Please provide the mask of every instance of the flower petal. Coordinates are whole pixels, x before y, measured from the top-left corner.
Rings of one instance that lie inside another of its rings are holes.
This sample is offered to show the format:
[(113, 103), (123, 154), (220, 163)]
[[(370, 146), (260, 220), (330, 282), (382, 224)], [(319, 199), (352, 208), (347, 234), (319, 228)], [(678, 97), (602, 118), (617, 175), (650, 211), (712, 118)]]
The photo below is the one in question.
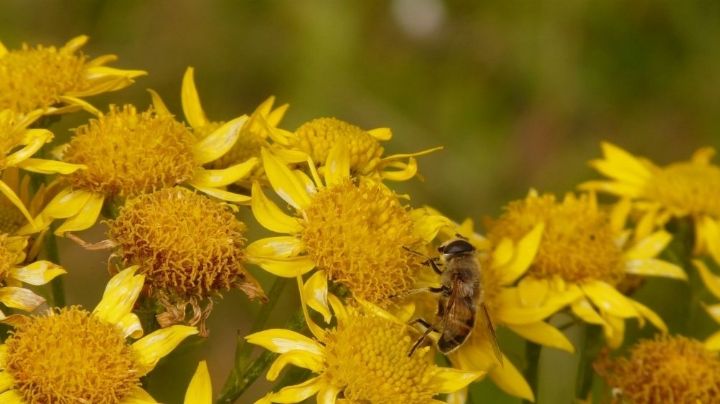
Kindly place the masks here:
[(633, 305), (631, 300), (624, 296), (613, 287), (604, 282), (595, 280), (582, 283), (580, 286), (581, 288), (595, 305), (601, 310), (610, 314), (621, 318), (640, 317), (640, 315)]
[(206, 361), (200, 361), (192, 378), (186, 391), (184, 402), (184, 404), (212, 404), (212, 384)]
[(272, 381), (276, 380), (282, 370), (289, 364), (313, 371), (314, 373), (318, 373), (323, 369), (324, 365), (322, 356), (307, 352), (306, 351), (294, 350), (281, 354), (272, 364), (268, 370), (266, 376), (267, 380)]
[(338, 395), (342, 389), (331, 385), (326, 384), (318, 390), (317, 399), (317, 404), (335, 404)]
[(213, 132), (193, 145), (193, 152), (196, 161), (200, 166), (213, 161), (224, 155), (233, 147), (237, 140), (240, 132), (248, 118), (245, 114), (243, 116), (229, 121)]
[(284, 353), (292, 351), (301, 351), (311, 353), (320, 356), (324, 355), (324, 348), (319, 343), (312, 339), (296, 332), (284, 329), (269, 329), (248, 335), (244, 337), (248, 343), (254, 344), (276, 353)]
[(625, 272), (629, 274), (648, 276), (658, 276), (676, 279), (687, 280), (687, 275), (681, 267), (663, 260), (652, 258), (648, 258), (646, 259), (634, 259), (625, 262)]
[(716, 351), (720, 350), (720, 331), (717, 332), (713, 334), (704, 341), (705, 348), (711, 351)]
[(183, 111), (186, 119), (191, 126), (196, 129), (204, 126), (208, 124), (208, 120), (202, 107), (194, 79), (194, 67), (188, 67), (183, 77), (181, 92), (181, 98)]
[(134, 275), (139, 266), (131, 266), (114, 275), (108, 283), (106, 287), (101, 300), (92, 313), (97, 317), (111, 324), (117, 324), (131, 311), (144, 285), (145, 275)]
[(5, 157), (4, 162), (4, 167), (11, 167), (16, 165), (32, 156), (46, 143), (52, 140), (54, 136), (49, 130), (43, 129), (29, 129), (25, 131), (25, 133), (23, 142), (25, 146)]
[(500, 367), (496, 367), (490, 370), (489, 376), (498, 387), (507, 393), (511, 395), (525, 399), (525, 400), (534, 401), (534, 393), (521, 373), (507, 357), (504, 357), (504, 366)]
[(376, 139), (380, 141), (387, 141), (391, 139), (392, 137), (392, 132), (390, 128), (374, 128), (376, 129), (367, 130), (366, 132)]
[(0, 401), (4, 404), (26, 404), (26, 401), (24, 399), (17, 391), (18, 390), (8, 390), (0, 394)]
[(509, 324), (508, 327), (516, 333), (526, 339), (541, 345), (554, 348), (568, 352), (573, 353), (575, 352), (575, 348), (563, 333), (551, 325), (544, 322), (535, 322), (535, 323), (516, 325)]
[(715, 322), (720, 323), (720, 304), (715, 304), (711, 305), (704, 305), (704, 308), (707, 313), (712, 317)]
[(86, 166), (81, 164), (73, 164), (55, 160), (50, 160), (34, 158), (29, 158), (17, 164), (18, 167), (31, 172), (46, 174), (63, 174), (65, 175), (70, 174), (80, 169), (86, 168)]
[(60, 266), (48, 261), (40, 260), (42, 261), (36, 261), (23, 267), (15, 267), (10, 269), (10, 277), (25, 283), (33, 285), (44, 285), (60, 274), (64, 274), (67, 272)]
[(523, 306), (530, 307), (535, 307), (542, 306), (548, 295), (550, 288), (549, 279), (541, 279), (531, 276), (529, 276), (522, 279), (518, 284), (518, 295)]
[(288, 403), (298, 403), (308, 398), (317, 393), (323, 383), (321, 381), (320, 377), (316, 377), (299, 384), (285, 387), (278, 392), (269, 394), (267, 398), (269, 402)]
[(635, 259), (652, 258), (658, 255), (669, 244), (672, 239), (671, 234), (662, 230), (654, 233), (644, 238), (625, 251), (623, 255), (625, 259)]
[(720, 298), (720, 277), (711, 272), (707, 266), (703, 262), (699, 260), (693, 260), (692, 262), (700, 274), (702, 280), (705, 286), (716, 298)]
[(285, 258), (273, 257), (258, 257), (248, 255), (248, 261), (259, 266), (265, 270), (275, 275), (283, 277), (295, 277), (306, 273), (314, 268), (315, 268), (315, 263), (308, 255), (303, 255)]
[(253, 183), (252, 190), (252, 196), (251, 207), (256, 220), (264, 227), (272, 231), (279, 233), (294, 234), (298, 233), (302, 230), (302, 226), (298, 220), (286, 214), (275, 204), (266, 197), (258, 183)]
[(350, 153), (344, 138), (342, 138), (332, 146), (328, 154), (325, 164), (325, 170), (324, 174), (325, 180), (327, 187), (340, 184), (350, 178)]
[(505, 265), (496, 269), (500, 275), (501, 285), (508, 285), (514, 282), (527, 271), (534, 259), (539, 247), (545, 225), (541, 223), (537, 225), (516, 244), (514, 258)]
[(34, 226), (34, 219), (20, 199), (10, 187), (1, 180), (0, 181), (0, 194), (4, 195), (12, 204), (18, 208), (28, 221), (31, 226)]
[(283, 258), (294, 257), (303, 252), (305, 249), (304, 243), (296, 237), (292, 236), (277, 236), (275, 237), (263, 238), (252, 243), (246, 247), (247, 254), (254, 257)]
[(0, 288), (0, 302), (9, 307), (20, 309), (26, 311), (32, 311), (38, 307), (41, 304), (45, 302), (44, 298), (27, 289), (16, 287), (9, 286)]
[(600, 315), (594, 308), (590, 302), (585, 298), (583, 298), (578, 300), (571, 305), (571, 308), (574, 314), (587, 323), (601, 325), (605, 325), (604, 319)]
[(328, 303), (328, 290), (327, 273), (322, 270), (317, 270), (305, 283), (302, 292), (304, 295), (306, 304), (313, 309), (322, 315), (325, 322), (330, 323), (332, 316)]
[(55, 234), (61, 236), (68, 232), (86, 230), (94, 225), (100, 215), (104, 202), (104, 195), (93, 193), (87, 201), (76, 215), (68, 219), (60, 226), (56, 229)]
[(139, 386), (134, 386), (130, 392), (123, 398), (121, 404), (153, 404), (157, 403), (149, 393)]
[(90, 198), (95, 194), (91, 192), (83, 190), (74, 190), (68, 187), (62, 190), (50, 201), (41, 214), (52, 219), (65, 219), (77, 215)]
[(156, 91), (151, 89), (147, 89), (151, 96), (153, 107), (158, 115), (172, 115), (168, 108), (162, 99), (162, 97)]
[(302, 181), (279, 159), (266, 149), (261, 150), (265, 172), (273, 188), (278, 195), (289, 204), (298, 209), (303, 209), (310, 205), (310, 197)]
[(236, 193), (223, 190), (218, 188), (206, 187), (196, 184), (191, 179), (188, 183), (196, 189), (206, 194), (221, 200), (241, 204), (245, 204), (250, 203), (252, 197), (245, 195)]
[(185, 339), (190, 336), (198, 333), (198, 330), (194, 327), (182, 325), (174, 325), (172, 326), (157, 330), (134, 342), (131, 346), (137, 355), (138, 362), (141, 368), (140, 376), (143, 376), (153, 369), (159, 360), (168, 354), (173, 350)]
[(135, 339), (142, 337), (144, 331), (141, 323), (139, 318), (136, 314), (132, 313), (126, 313), (120, 320), (115, 323), (122, 331), (124, 336), (127, 338), (129, 337)]
[(241, 179), (246, 177), (255, 167), (259, 161), (256, 157), (252, 157), (242, 163), (236, 164), (224, 169), (212, 169), (214, 170), (200, 168), (195, 172), (191, 181), (195, 185), (205, 187), (222, 187), (236, 182)]
[(430, 384), (437, 387), (436, 391), (443, 393), (451, 393), (466, 387), (471, 383), (483, 377), (488, 372), (482, 371), (472, 371), (443, 367), (437, 367), (435, 372), (433, 374)]

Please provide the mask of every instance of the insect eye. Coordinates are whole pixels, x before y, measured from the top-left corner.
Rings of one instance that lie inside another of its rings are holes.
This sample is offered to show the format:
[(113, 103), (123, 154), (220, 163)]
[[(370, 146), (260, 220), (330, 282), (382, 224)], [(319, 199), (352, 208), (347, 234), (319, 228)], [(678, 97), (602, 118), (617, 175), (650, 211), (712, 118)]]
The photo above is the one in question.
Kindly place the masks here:
[(442, 253), (447, 254), (454, 254), (469, 253), (475, 251), (475, 248), (468, 242), (462, 239), (458, 239), (453, 241), (449, 244), (444, 247)]

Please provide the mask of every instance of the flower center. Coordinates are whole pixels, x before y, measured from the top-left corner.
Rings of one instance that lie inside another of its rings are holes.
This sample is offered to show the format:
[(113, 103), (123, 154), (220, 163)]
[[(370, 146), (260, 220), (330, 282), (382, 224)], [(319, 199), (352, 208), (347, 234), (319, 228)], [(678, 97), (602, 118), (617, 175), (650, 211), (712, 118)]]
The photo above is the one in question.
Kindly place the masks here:
[(70, 178), (73, 186), (108, 195), (130, 196), (176, 185), (190, 179), (196, 166), (191, 149), (195, 139), (187, 128), (170, 116), (156, 113), (152, 110), (137, 114), (135, 107), (128, 105), (121, 108), (111, 106), (110, 112), (78, 128), (65, 153), (65, 161), (87, 165), (87, 169), (75, 172)]
[(717, 353), (706, 350), (701, 342), (680, 336), (660, 336), (652, 340), (645, 340), (638, 343), (630, 350), (629, 358), (612, 359), (602, 356), (595, 362), (595, 368), (611, 387), (618, 390), (622, 397), (633, 403), (667, 402), (684, 403), (707, 403), (720, 401), (720, 360)]
[(488, 236), (493, 242), (498, 242), (505, 237), (518, 241), (539, 223), (544, 223), (545, 227), (538, 252), (527, 274), (541, 278), (559, 276), (570, 283), (593, 279), (615, 284), (622, 279), (624, 272), (622, 264), (622, 252), (615, 242), (615, 234), (611, 227), (609, 217), (605, 212), (598, 210), (593, 200), (585, 194), (579, 197), (568, 196), (559, 204), (553, 195), (538, 196), (530, 196), (524, 200), (511, 202), (501, 217), (491, 225)]
[(354, 403), (362, 402), (373, 403), (418, 403), (429, 402), (437, 392), (437, 387), (429, 382), (435, 370), (427, 350), (420, 349), (411, 356), (406, 355), (414, 341), (403, 326), (382, 318), (351, 313), (344, 322), (328, 333), (324, 341), (326, 348), (326, 375), (333, 386), (344, 387), (344, 397)]
[(103, 322), (94, 317), (87, 311), (75, 306), (61, 309), (46, 316), (29, 318), (18, 325), (5, 342), (7, 347), (6, 370), (14, 380), (16, 389), (29, 404), (82, 402), (91, 403), (119, 403), (139, 382), (136, 361), (132, 349), (126, 342), (120, 330), (114, 325)]
[(355, 125), (333, 118), (318, 118), (304, 124), (295, 131), (295, 147), (309, 154), (317, 165), (323, 166), (332, 147), (341, 139), (347, 142), (350, 153), (350, 166), (352, 171), (363, 174), (370, 172), (377, 164), (383, 153), (383, 148), (375, 138)]
[(676, 163), (663, 168), (648, 184), (645, 192), (648, 198), (659, 201), (673, 210), (694, 215), (711, 215), (715, 217), (720, 217), (720, 170), (717, 166), (686, 163)]
[(81, 90), (86, 85), (83, 72), (85, 68), (86, 56), (60, 51), (54, 47), (47, 47), (39, 46), (32, 48), (23, 44), (22, 49), (9, 52), (0, 58), (0, 109), (11, 109), (17, 112), (26, 113), (36, 109), (47, 108), (58, 102), (61, 95), (73, 90)]
[(220, 290), (226, 290), (234, 286), (241, 280), (244, 273), (244, 224), (236, 219), (230, 210), (223, 205), (204, 196), (183, 188), (176, 187), (164, 189), (150, 194), (142, 195), (128, 201), (116, 219), (110, 222), (109, 237), (119, 245), (124, 262), (129, 265), (138, 264), (143, 269), (149, 287), (173, 292), (178, 295), (207, 297), (209, 293)]
[(320, 269), (326, 270), (332, 280), (344, 284), (357, 296), (379, 304), (391, 296), (400, 294), (412, 287), (415, 271), (421, 267), (420, 259), (402, 247), (414, 248), (421, 240), (413, 232), (413, 222), (406, 208), (402, 206), (395, 195), (381, 185), (369, 182), (363, 182), (357, 185), (349, 181), (322, 190), (314, 196), (311, 204), (305, 212), (306, 222), (301, 236), (309, 254)]

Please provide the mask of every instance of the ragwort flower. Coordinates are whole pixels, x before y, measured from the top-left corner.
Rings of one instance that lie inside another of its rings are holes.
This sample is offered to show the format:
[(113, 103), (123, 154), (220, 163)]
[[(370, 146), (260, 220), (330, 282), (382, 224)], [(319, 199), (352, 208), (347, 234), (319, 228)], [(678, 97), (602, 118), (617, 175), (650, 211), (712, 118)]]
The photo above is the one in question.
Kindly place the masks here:
[[(268, 151), (263, 149), (263, 164), (270, 183), (277, 194), (294, 209), (295, 215), (288, 215), (265, 195), (256, 182), (252, 189), (252, 210), (259, 223), (267, 229), (288, 235), (267, 238), (256, 241), (248, 246), (248, 260), (279, 276), (292, 277), (317, 268), (308, 286), (322, 294), (326, 293), (328, 279), (346, 286), (356, 296), (382, 305), (390, 297), (402, 295), (412, 287), (414, 275), (422, 266), (422, 259), (407, 249), (418, 249), (432, 240), (437, 231), (432, 219), (422, 215), (420, 211), (410, 211), (400, 203), (397, 196), (379, 182), (362, 180), (353, 181), (350, 176), (350, 167), (347, 150), (343, 142), (339, 142), (329, 154), (323, 181), (313, 169), (314, 180), (310, 180), (302, 171), (289, 169), (283, 161)], [(328, 317), (327, 308), (323, 309), (313, 306)]]
[[(132, 198), (122, 207), (117, 218), (109, 222), (109, 239), (111, 244), (117, 247), (115, 256), (119, 257), (124, 265), (139, 265), (138, 272), (144, 274), (149, 292), (166, 310), (157, 317), (161, 327), (181, 322), (193, 325), (199, 324), (201, 335), (206, 335), (204, 323), (212, 308), (212, 298), (231, 288), (243, 290), (250, 298), (265, 299), (262, 288), (244, 268), (245, 256), (245, 225), (235, 217), (230, 207), (184, 188), (175, 187), (164, 189)], [(186, 309), (188, 304), (192, 310), (192, 317), (186, 320)]]
[(594, 366), (597, 372), (612, 390), (612, 403), (681, 403), (685, 404), (714, 403), (720, 401), (720, 359), (717, 352), (708, 351), (701, 342), (682, 336), (672, 336), (662, 335), (650, 340), (642, 340), (630, 348), (628, 357), (612, 359), (606, 352), (595, 362)]
[[(396, 181), (404, 181), (413, 178), (417, 173), (417, 162), (415, 157), (425, 155), (443, 148), (438, 147), (414, 153), (400, 154), (384, 156), (384, 149), (380, 142), (391, 140), (392, 132), (387, 128), (380, 128), (365, 130), (344, 121), (334, 118), (317, 118), (302, 125), (293, 133), (277, 129), (273, 131), (280, 134), (277, 138), (278, 142), (286, 139), (284, 146), (286, 152), (281, 154), (289, 162), (304, 162), (307, 156), (317, 165), (317, 169), (322, 175), (326, 167), (326, 162), (334, 145), (340, 141), (345, 142), (349, 151), (350, 160), (349, 165), (350, 171), (353, 176), (359, 176)], [(288, 151), (301, 152), (293, 154)]]
[[(472, 220), (466, 220), (462, 224), (443, 228), (441, 233), (444, 238), (455, 238), (458, 234), (464, 237), (477, 248), (482, 280), (483, 300), (493, 324), (497, 327), (506, 327), (526, 339), (541, 345), (555, 348), (574, 353), (574, 348), (561, 331), (542, 321), (579, 296), (578, 290), (571, 290), (549, 297), (541, 305), (527, 306), (522, 304), (515, 286), (516, 281), (527, 272), (539, 248), (543, 231), (543, 224), (538, 224), (517, 242), (504, 238), (495, 244), (475, 232)], [(499, 363), (491, 334), (483, 318), (477, 317), (475, 326), (467, 340), (449, 356), (453, 364), (461, 369), (481, 371), (486, 371), (493, 382), (500, 388), (509, 394), (529, 400), (534, 400), (534, 394), (524, 377), (508, 357), (503, 355), (502, 363)], [(417, 298), (418, 307), (424, 307), (420, 299), (430, 300), (432, 313), (437, 309), (437, 298), (428, 294)], [(428, 286), (439, 286), (437, 278), (429, 281)], [(477, 316), (483, 316), (482, 308), (477, 308)], [(454, 395), (465, 394), (462, 390)]]
[(138, 112), (134, 106), (126, 105), (122, 107), (112, 106), (106, 115), (95, 110), (97, 118), (76, 129), (75, 134), (64, 148), (63, 159), (71, 163), (85, 165), (87, 169), (76, 172), (67, 177), (68, 186), (52, 199), (37, 218), (40, 227), (46, 227), (53, 219), (66, 219), (55, 232), (60, 236), (66, 232), (85, 230), (95, 223), (106, 199), (125, 198), (185, 183), (200, 191), (220, 199), (240, 203), (249, 202), (249, 196), (228, 192), (223, 188), (248, 174), (257, 162), (257, 158), (220, 170), (207, 170), (201, 166), (219, 158), (231, 148), (248, 117), (243, 116), (227, 122), (205, 138), (198, 140), (187, 127), (168, 114), (158, 113), (151, 108), (144, 112)]
[(10, 109), (17, 113), (26, 114), (39, 109), (48, 114), (59, 114), (80, 109), (82, 103), (81, 98), (124, 88), (133, 83), (135, 78), (147, 73), (139, 70), (123, 70), (109, 67), (105, 65), (117, 59), (116, 55), (104, 55), (91, 60), (77, 51), (88, 41), (88, 36), (79, 36), (72, 39), (59, 49), (53, 46), (47, 47), (39, 45), (34, 48), (24, 44), (21, 49), (9, 51), (0, 41), (0, 109)]
[(198, 333), (194, 327), (176, 325), (153, 332), (129, 344), (127, 338), (139, 338), (143, 332), (139, 319), (131, 310), (143, 286), (144, 276), (135, 274), (136, 267), (130, 267), (120, 272), (110, 280), (101, 300), (93, 312), (74, 306), (55, 310), (40, 316), (13, 316), (6, 320), (15, 328), (0, 349), (0, 381), (0, 402), (24, 404), (57, 403), (121, 403), (156, 402), (140, 387), (140, 378), (150, 372), (161, 358), (168, 354), (187, 337)]
[[(42, 146), (53, 139), (53, 133), (44, 129), (29, 128), (42, 114), (41, 110), (36, 110), (26, 115), (20, 115), (8, 109), (2, 109), (0, 113), (0, 174), (10, 168), (15, 167), (33, 172), (48, 174), (60, 173), (65, 174), (70, 174), (83, 167), (82, 165), (70, 164), (57, 161), (34, 158), (32, 156), (37, 153)], [(0, 193), (7, 198), (32, 225), (33, 218), (24, 203), (11, 186), (0, 179)]]
[[(274, 130), (282, 119), (288, 107), (287, 103), (273, 109), (275, 98), (270, 96), (252, 112), (240, 130), (237, 140), (230, 150), (219, 158), (209, 163), (212, 168), (226, 168), (238, 163), (244, 162), (252, 158), (260, 158), (260, 152), (261, 148), (270, 146), (269, 138), (280, 133)], [(204, 138), (226, 123), (225, 121), (212, 121), (208, 119), (201, 103), (194, 79), (194, 69), (190, 66), (184, 74), (181, 93), (182, 106), (185, 118), (198, 139)], [(243, 184), (251, 184), (253, 180), (262, 179), (262, 166), (256, 166), (250, 174), (240, 179)], [(151, 91), (154, 107), (160, 112), (171, 114), (157, 93)]]
[(646, 159), (635, 156), (618, 147), (608, 143), (602, 143), (604, 158), (592, 161), (591, 165), (599, 172), (610, 178), (606, 180), (591, 181), (583, 184), (584, 188), (608, 193), (636, 201), (636, 207), (644, 212), (638, 226), (639, 232), (644, 235), (657, 226), (663, 226), (670, 218), (690, 218), (695, 226), (695, 254), (710, 252), (720, 263), (720, 167), (710, 162), (716, 152), (711, 148), (702, 148), (697, 150), (689, 161), (678, 162), (660, 167)]
[[(45, 299), (31, 291), (22, 287), (22, 283), (33, 285), (44, 285), (59, 275), (64, 274), (65, 270), (61, 267), (48, 261), (42, 260), (26, 263), (28, 242), (28, 237), (22, 236), (16, 236), (0, 232), (0, 301), (8, 307), (28, 311), (32, 311), (45, 302)], [(0, 318), (5, 318), (5, 314), (0, 311)]]
[(333, 329), (323, 330), (311, 325), (314, 338), (310, 338), (293, 331), (282, 329), (270, 329), (246, 336), (247, 341), (280, 354), (268, 370), (267, 380), (275, 380), (289, 363), (312, 371), (316, 375), (300, 384), (285, 387), (262, 398), (256, 403), (296, 403), (317, 394), (317, 402), (323, 404), (335, 403), (338, 397), (353, 403), (443, 403), (433, 398), (439, 394), (452, 392), (465, 387), (484, 373), (437, 366), (433, 363), (433, 355), (430, 347), (419, 348), (412, 356), (407, 356), (416, 336), (405, 322), (371, 303), (364, 303), (359, 307), (343, 307), (337, 298), (330, 298), (337, 322)]
[(630, 232), (623, 229), (630, 207), (629, 201), (625, 200), (617, 204), (610, 213), (598, 206), (594, 194), (573, 195), (568, 193), (560, 203), (551, 195), (538, 196), (533, 190), (526, 199), (512, 202), (507, 205), (502, 216), (490, 224), (488, 235), (490, 240), (498, 241), (504, 238), (518, 240), (537, 224), (544, 223), (544, 230), (538, 252), (525, 276), (519, 280), (517, 291), (520, 301), (526, 306), (542, 305), (545, 300), (557, 294), (572, 291), (580, 291), (579, 297), (571, 303), (572, 312), (585, 322), (602, 326), (609, 344), (614, 347), (620, 346), (624, 333), (624, 319), (636, 318), (642, 322), (646, 319), (665, 332), (665, 324), (652, 310), (619, 292), (616, 287), (627, 275), (660, 276), (678, 279), (686, 279), (686, 274), (679, 266), (655, 258), (671, 240), (670, 234), (662, 230), (654, 232), (636, 241), (630, 239)]

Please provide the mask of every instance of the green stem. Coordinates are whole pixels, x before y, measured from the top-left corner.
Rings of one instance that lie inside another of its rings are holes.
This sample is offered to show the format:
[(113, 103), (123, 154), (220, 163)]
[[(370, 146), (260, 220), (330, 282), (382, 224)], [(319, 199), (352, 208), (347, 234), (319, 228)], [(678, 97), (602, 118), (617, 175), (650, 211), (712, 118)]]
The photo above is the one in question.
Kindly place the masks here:
[[(238, 336), (234, 367), (226, 380), (222, 391), (215, 403), (233, 403), (267, 368), (277, 355), (269, 351), (265, 351), (253, 361), (249, 361), (253, 346), (245, 341), (244, 336)], [(259, 332), (263, 328), (283, 290), (290, 280), (286, 279), (276, 279), (268, 295), (271, 300), (263, 306), (256, 316), (256, 320), (249, 333)], [(304, 318), (301, 311), (288, 321), (286, 328), (292, 330), (300, 330), (304, 328)]]
[[(525, 378), (532, 391), (537, 395), (537, 386), (538, 370), (541, 350), (541, 346), (533, 342), (528, 341), (526, 344), (526, 361)], [(532, 403), (532, 401), (527, 400), (523, 400), (524, 403)]]
[[(51, 282), (52, 304), (55, 307), (63, 307), (66, 303), (64, 287), (64, 276), (56, 276)], [(50, 231), (45, 242), (45, 254), (47, 259), (52, 262), (59, 265), (59, 253), (56, 236)]]

